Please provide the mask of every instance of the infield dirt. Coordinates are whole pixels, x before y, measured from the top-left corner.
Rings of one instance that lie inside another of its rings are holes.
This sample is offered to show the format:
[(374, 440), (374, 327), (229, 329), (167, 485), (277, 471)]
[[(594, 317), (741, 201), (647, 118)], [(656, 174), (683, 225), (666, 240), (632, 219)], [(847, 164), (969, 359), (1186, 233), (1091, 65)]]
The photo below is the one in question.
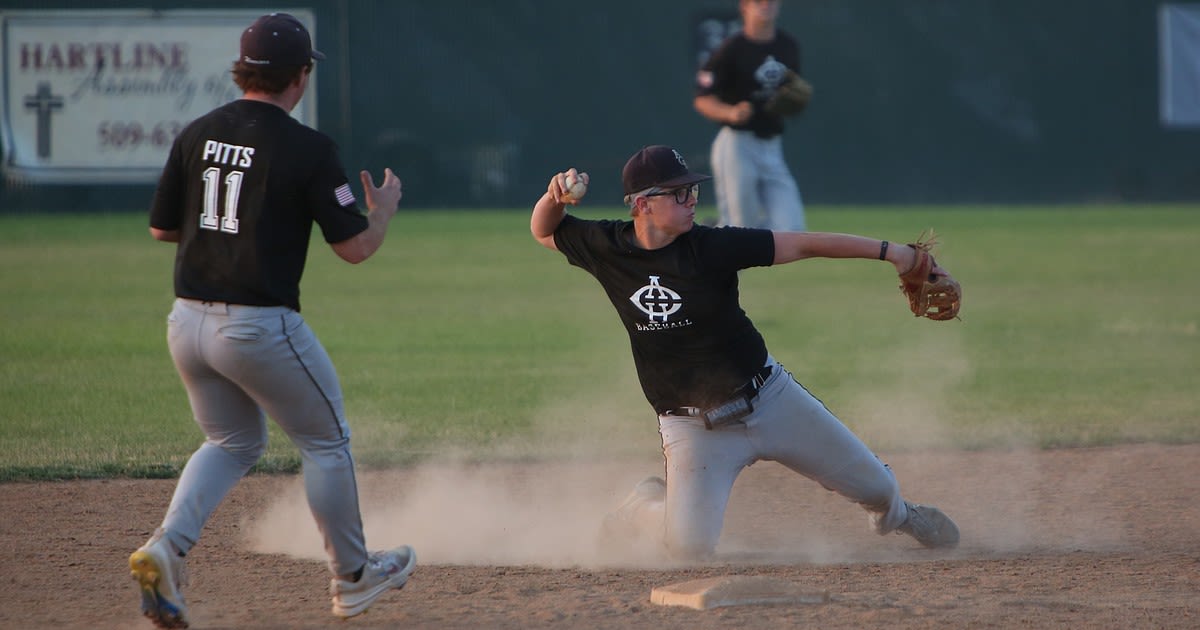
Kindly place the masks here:
[[(884, 453), (908, 499), (940, 506), (957, 521), (963, 536), (958, 550), (930, 552), (903, 535), (876, 536), (868, 529), (866, 512), (776, 464), (761, 463), (745, 471), (734, 489), (718, 560), (701, 565), (655, 565), (642, 558), (597, 557), (592, 542), (601, 515), (641, 477), (659, 472), (657, 462), (553, 463), (421, 467), (361, 473), (364, 522), (371, 547), (410, 543), (418, 549), (419, 567), (406, 589), (385, 596), (364, 616), (341, 623), (331, 616), (323, 554), (295, 476), (248, 477), (218, 510), (188, 560), (188, 601), (194, 628), (640, 628), (700, 630), (710, 628), (1197, 628), (1200, 620), (1200, 446), (1133, 445), (1120, 447), (1038, 451)], [(126, 560), (160, 522), (174, 485), (173, 479), (0, 484), (0, 628), (151, 628), (141, 616)], [(831, 593), (829, 603), (729, 607), (705, 611), (657, 606), (649, 601), (654, 586), (723, 575), (763, 575)]]

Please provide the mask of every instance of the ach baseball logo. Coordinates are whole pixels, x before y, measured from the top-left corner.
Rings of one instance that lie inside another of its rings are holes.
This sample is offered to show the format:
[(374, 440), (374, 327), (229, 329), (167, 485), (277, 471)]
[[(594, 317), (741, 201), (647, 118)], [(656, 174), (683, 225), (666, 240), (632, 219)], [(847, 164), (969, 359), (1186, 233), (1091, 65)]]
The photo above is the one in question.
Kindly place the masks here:
[(637, 308), (648, 316), (651, 322), (666, 322), (670, 316), (680, 310), (683, 302), (681, 296), (673, 290), (660, 284), (660, 276), (649, 276), (650, 284), (644, 286), (634, 293), (629, 299)]
[(774, 56), (768, 55), (761, 65), (756, 70), (754, 75), (756, 80), (761, 87), (759, 93), (766, 95), (772, 94), (777, 87), (782, 83), (788, 69), (786, 65), (775, 59)]

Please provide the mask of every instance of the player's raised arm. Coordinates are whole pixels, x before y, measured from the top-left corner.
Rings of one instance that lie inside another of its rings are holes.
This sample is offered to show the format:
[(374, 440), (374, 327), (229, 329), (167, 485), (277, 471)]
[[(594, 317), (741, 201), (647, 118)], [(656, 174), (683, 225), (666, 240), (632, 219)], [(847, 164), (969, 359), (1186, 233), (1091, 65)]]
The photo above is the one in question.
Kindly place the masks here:
[(530, 220), (530, 229), (534, 239), (547, 248), (557, 250), (553, 235), (565, 215), (566, 204), (577, 205), (586, 193), (590, 179), (587, 173), (580, 173), (573, 167), (566, 171), (555, 174), (550, 180), (545, 194), (535, 203)]
[(368, 171), (361, 171), (360, 176), (368, 208), (368, 228), (351, 238), (330, 245), (341, 259), (354, 264), (363, 262), (376, 252), (384, 241), (388, 224), (397, 211), (399, 202), (402, 196), (402, 186), (400, 181), (389, 168), (385, 168), (383, 181), (380, 187), (374, 187), (373, 179)]
[(858, 235), (811, 232), (774, 232), (775, 250), (774, 264), (782, 264), (807, 258), (856, 258), (885, 260), (893, 264), (900, 277), (902, 289), (909, 301), (909, 305), (914, 315), (935, 320), (956, 319), (961, 306), (962, 288), (948, 272), (937, 264), (931, 253), (936, 241), (932, 234), (926, 239), (924, 235), (912, 244), (900, 244)]
[(808, 258), (854, 258), (886, 260), (894, 264), (898, 273), (911, 268), (916, 254), (914, 248), (901, 244), (890, 244), (885, 248), (881, 240), (863, 236), (849, 234), (814, 232), (790, 232), (778, 231), (774, 233), (775, 247), (775, 255), (774, 264), (778, 265)]

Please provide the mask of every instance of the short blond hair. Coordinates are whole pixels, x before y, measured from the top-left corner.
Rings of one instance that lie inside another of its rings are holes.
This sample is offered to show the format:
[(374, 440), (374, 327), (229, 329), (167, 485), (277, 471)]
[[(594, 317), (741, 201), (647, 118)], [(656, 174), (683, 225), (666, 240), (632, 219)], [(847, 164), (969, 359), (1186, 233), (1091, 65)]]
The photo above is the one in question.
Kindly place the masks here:
[(635, 216), (636, 204), (638, 198), (642, 198), (657, 190), (658, 186), (653, 186), (624, 196), (624, 202), (630, 209), (630, 216)]

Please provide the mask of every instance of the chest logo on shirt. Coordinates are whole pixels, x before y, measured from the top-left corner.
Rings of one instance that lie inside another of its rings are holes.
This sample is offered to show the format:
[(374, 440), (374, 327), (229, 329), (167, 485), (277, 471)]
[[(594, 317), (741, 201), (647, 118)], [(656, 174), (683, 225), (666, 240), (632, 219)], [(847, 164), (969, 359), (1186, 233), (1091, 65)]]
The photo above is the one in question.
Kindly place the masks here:
[(670, 316), (681, 309), (683, 302), (682, 297), (672, 289), (660, 285), (660, 276), (649, 276), (650, 284), (643, 286), (629, 298), (633, 305), (648, 316), (651, 322), (667, 322)]
[(776, 60), (773, 56), (768, 55), (761, 65), (757, 68), (754, 75), (756, 80), (762, 87), (762, 92), (767, 93), (773, 93), (783, 81), (787, 71), (787, 66)]

